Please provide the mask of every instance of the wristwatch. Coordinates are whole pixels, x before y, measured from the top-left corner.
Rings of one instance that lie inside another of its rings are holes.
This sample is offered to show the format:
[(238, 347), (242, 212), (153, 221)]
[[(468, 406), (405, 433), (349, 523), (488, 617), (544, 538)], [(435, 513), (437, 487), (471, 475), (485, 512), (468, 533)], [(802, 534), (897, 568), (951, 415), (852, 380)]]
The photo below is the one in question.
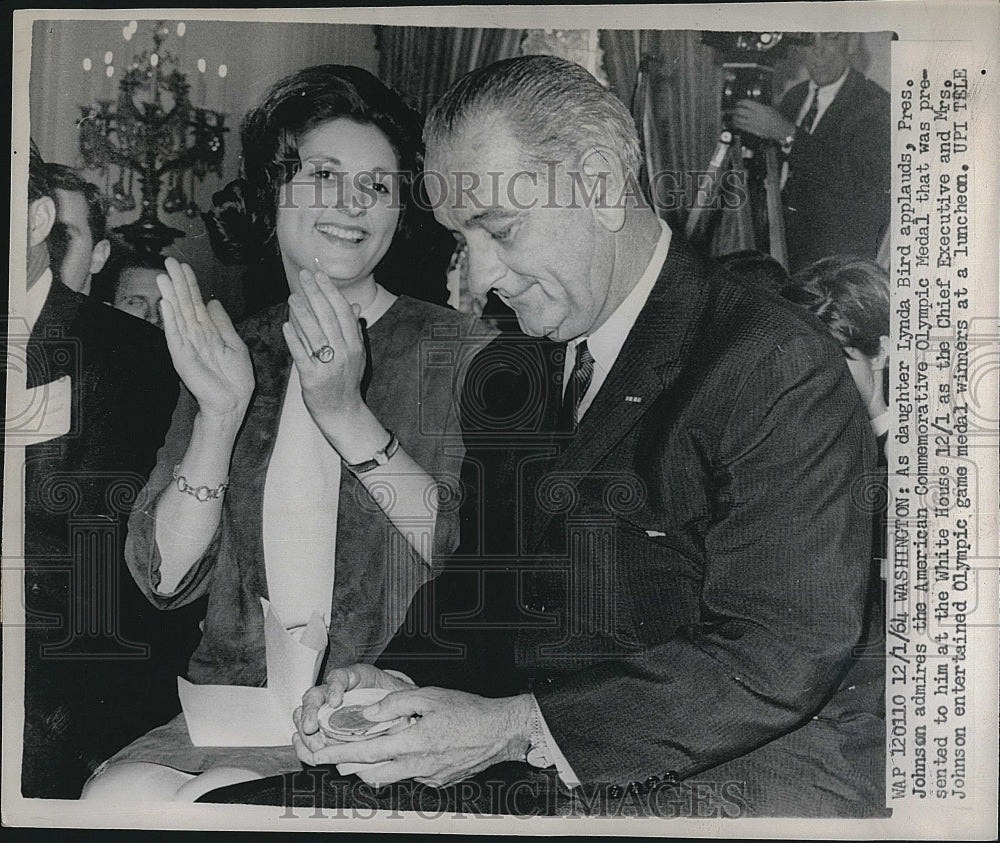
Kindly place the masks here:
[(389, 441), (386, 446), (375, 453), (371, 459), (358, 463), (353, 464), (345, 463), (346, 467), (354, 474), (361, 474), (387, 464), (399, 449), (399, 442), (395, 434), (389, 430)]

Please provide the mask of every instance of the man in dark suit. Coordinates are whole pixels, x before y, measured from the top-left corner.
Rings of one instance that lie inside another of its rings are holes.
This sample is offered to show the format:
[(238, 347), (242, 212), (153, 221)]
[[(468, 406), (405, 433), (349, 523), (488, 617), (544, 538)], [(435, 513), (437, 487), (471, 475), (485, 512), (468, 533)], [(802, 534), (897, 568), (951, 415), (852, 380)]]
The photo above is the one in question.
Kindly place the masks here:
[[(30, 157), (26, 321), (29, 334), (20, 363), (26, 373), (20, 413), (7, 426), (8, 445), (24, 445), (25, 724), (21, 792), (26, 797), (77, 798), (88, 773), (112, 751), (172, 714), (175, 667), (165, 662), (163, 648), (151, 652), (153, 614), (127, 575), (121, 554), (127, 516), (153, 465), (178, 395), (178, 385), (161, 331), (66, 287), (52, 277), (46, 242), (56, 220), (56, 206), (42, 159), (33, 145)], [(183, 650), (180, 628), (174, 625), (171, 646)], [(22, 322), (8, 323), (7, 332), (23, 332)]]
[[(585, 812), (716, 816), (865, 814), (881, 796), (882, 781), (872, 781), (864, 757), (878, 748), (883, 725), (876, 712), (833, 720), (823, 714), (836, 699), (862, 629), (868, 566), (869, 518), (852, 500), (852, 488), (875, 459), (863, 409), (837, 346), (809, 319), (773, 296), (697, 259), (634, 191), (640, 148), (632, 118), (583, 68), (557, 58), (532, 56), (491, 65), (464, 78), (435, 106), (425, 127), (427, 184), (438, 218), (467, 244), (470, 289), (478, 297), (493, 289), (515, 312), (524, 335), (502, 334), (475, 358), (462, 407), (467, 454), (462, 548), (440, 580), (431, 612), (440, 622), (426, 647), (379, 663), (334, 670), (305, 695), (294, 740), (304, 763), (356, 771), (364, 782), (393, 786), (374, 794), (326, 769), (220, 790), (203, 801), (349, 804), (547, 814)], [(371, 720), (418, 717), (400, 732), (353, 743), (327, 742), (318, 728), (317, 710), (358, 686), (395, 691), (363, 712)], [(403, 665), (421, 688), (385, 671)]]
[(820, 258), (840, 254), (875, 260), (890, 220), (890, 105), (888, 92), (850, 67), (850, 57), (857, 49), (858, 33), (816, 33), (812, 44), (799, 49), (810, 79), (790, 88), (777, 109), (747, 100), (740, 102), (732, 115), (733, 127), (781, 144), (787, 155), (788, 175), (783, 192), (790, 269), (791, 273)]

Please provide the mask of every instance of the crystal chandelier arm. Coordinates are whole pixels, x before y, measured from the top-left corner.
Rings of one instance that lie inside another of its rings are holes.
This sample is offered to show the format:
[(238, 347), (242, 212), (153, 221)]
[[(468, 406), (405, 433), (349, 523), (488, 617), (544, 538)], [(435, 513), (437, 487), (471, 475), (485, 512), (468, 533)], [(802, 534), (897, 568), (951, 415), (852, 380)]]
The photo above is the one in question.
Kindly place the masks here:
[[(79, 126), (79, 149), (88, 167), (104, 170), (114, 166), (122, 168), (122, 176), (111, 190), (114, 206), (120, 211), (130, 211), (137, 205), (132, 196), (132, 175), (139, 179), (142, 197), (139, 219), (115, 229), (144, 251), (158, 251), (184, 233), (160, 221), (162, 180), (170, 179), (162, 210), (168, 215), (183, 210), (188, 217), (195, 218), (199, 210), (193, 196), (194, 179), (203, 180), (210, 171), (222, 178), (225, 153), (226, 114), (191, 104), (188, 77), (179, 70), (176, 55), (163, 47), (171, 29), (160, 21), (153, 32), (153, 49), (136, 54), (127, 70), (120, 78), (116, 98), (100, 100), (82, 108)], [(184, 189), (189, 173), (191, 187)]]

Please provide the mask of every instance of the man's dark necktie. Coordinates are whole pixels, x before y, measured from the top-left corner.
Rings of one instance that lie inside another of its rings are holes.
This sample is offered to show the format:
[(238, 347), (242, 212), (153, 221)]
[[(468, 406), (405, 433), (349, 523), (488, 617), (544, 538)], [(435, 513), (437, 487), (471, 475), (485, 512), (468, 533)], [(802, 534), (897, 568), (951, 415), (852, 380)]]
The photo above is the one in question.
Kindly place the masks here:
[(576, 361), (564, 393), (559, 418), (559, 429), (566, 431), (575, 430), (578, 422), (578, 413), (581, 402), (591, 383), (594, 369), (594, 360), (584, 340), (577, 345), (576, 352)]
[(812, 133), (813, 125), (816, 119), (818, 111), (818, 89), (814, 92), (811, 104), (799, 125), (802, 130), (810, 134)]

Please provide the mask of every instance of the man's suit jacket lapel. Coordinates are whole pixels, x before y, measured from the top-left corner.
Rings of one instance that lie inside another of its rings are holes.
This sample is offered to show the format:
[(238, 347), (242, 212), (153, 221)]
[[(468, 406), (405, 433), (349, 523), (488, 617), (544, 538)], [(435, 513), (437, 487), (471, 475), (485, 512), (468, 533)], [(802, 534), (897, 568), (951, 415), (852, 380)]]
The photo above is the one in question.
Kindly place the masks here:
[[(671, 387), (683, 369), (685, 361), (689, 356), (708, 301), (708, 286), (699, 259), (675, 236), (660, 275), (604, 383), (580, 423), (574, 436), (563, 444), (560, 456), (548, 465), (549, 472), (578, 475), (587, 473), (643, 418), (659, 395)], [(543, 512), (534, 518), (530, 546), (537, 547), (553, 515)]]
[[(827, 108), (812, 134), (821, 137), (825, 134), (832, 133), (842, 124), (852, 108), (856, 107), (857, 93), (863, 79), (862, 75), (851, 69), (837, 95)], [(795, 121), (802, 106), (808, 97), (810, 86), (808, 81), (793, 87), (782, 100), (779, 110), (786, 118)]]
[(31, 333), (29, 342), (26, 378), (26, 387), (32, 388), (52, 381), (64, 374), (79, 376), (77, 356), (72, 354), (75, 343), (74, 331), (82, 297), (54, 278), (49, 293)]
[(537, 434), (528, 441), (522, 440), (522, 445), (529, 445), (527, 451), (533, 453), (532, 459), (524, 460), (525, 450), (509, 447), (502, 463), (501, 474), (515, 493), (515, 517), (524, 530), (517, 546), (524, 552), (530, 547), (545, 515), (544, 510), (536, 505), (534, 492), (543, 478), (547, 475), (571, 434), (559, 429), (559, 417), (563, 396), (562, 389), (566, 344), (543, 339), (535, 340), (541, 366), (541, 382), (537, 388), (538, 414), (535, 420)]
[(852, 69), (848, 73), (847, 77), (837, 95), (827, 108), (819, 122), (815, 127), (814, 136), (821, 138), (827, 135), (832, 135), (842, 127), (850, 115), (850, 111), (857, 107), (857, 90), (863, 77), (856, 71)]

